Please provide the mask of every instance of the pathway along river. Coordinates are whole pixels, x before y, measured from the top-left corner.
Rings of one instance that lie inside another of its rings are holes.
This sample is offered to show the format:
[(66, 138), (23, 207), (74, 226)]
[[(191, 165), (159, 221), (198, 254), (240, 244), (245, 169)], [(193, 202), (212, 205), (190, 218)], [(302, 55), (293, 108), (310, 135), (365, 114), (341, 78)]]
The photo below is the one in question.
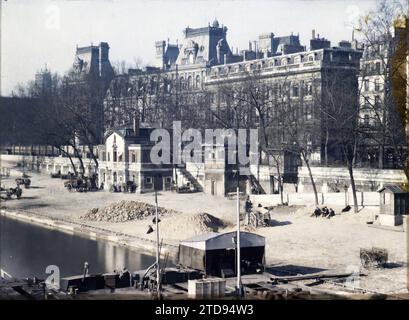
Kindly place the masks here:
[(0, 268), (16, 278), (37, 277), (44, 280), (47, 276), (46, 271), (47, 266), (54, 265), (59, 267), (61, 277), (82, 274), (85, 260), (89, 263), (89, 273), (95, 273), (112, 272), (126, 267), (130, 272), (146, 268), (153, 263), (155, 258), (130, 248), (125, 247), (109, 242), (98, 240), (98, 241), (76, 235), (72, 235), (59, 231), (46, 228), (36, 225), (5, 217), (0, 215)]

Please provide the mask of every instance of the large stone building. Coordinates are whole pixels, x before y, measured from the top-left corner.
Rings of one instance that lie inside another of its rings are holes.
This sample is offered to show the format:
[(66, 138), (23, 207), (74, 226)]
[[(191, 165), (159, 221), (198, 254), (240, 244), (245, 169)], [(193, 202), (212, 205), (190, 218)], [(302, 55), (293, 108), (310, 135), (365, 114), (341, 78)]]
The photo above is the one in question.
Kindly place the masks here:
[(69, 81), (75, 82), (74, 85), (81, 85), (81, 83), (87, 88), (86, 90), (90, 92), (91, 100), (89, 103), (91, 110), (92, 116), (95, 121), (93, 128), (95, 139), (95, 143), (101, 143), (103, 140), (104, 130), (105, 132), (104, 123), (103, 100), (112, 79), (114, 76), (114, 72), (109, 59), (109, 46), (107, 42), (102, 42), (98, 45), (93, 45), (82, 47), (77, 46), (74, 61), (72, 68), (68, 74)]
[(98, 79), (103, 83), (106, 89), (114, 76), (114, 72), (109, 59), (109, 45), (105, 42), (101, 42), (98, 46), (91, 44), (90, 46), (80, 47), (77, 46), (73, 66), (74, 71), (83, 75), (89, 75)]
[[(312, 164), (319, 165), (343, 160), (335, 141), (335, 129), (325, 126), (327, 120), (323, 115), (329, 103), (333, 103), (332, 109), (341, 108), (346, 91), (351, 97), (357, 97), (358, 83), (357, 79), (362, 51), (355, 43), (343, 41), (337, 46), (331, 46), (331, 42), (313, 32), (308, 48), (300, 43), (299, 35), (291, 35), (280, 37), (270, 33), (260, 35), (258, 41), (250, 42), (248, 49), (233, 52), (227, 41), (227, 27), (219, 25), (218, 20), (202, 28), (185, 28), (182, 44), (173, 44), (163, 41), (156, 42), (156, 66), (140, 70), (130, 69), (127, 74), (117, 76), (112, 80), (105, 99), (105, 118), (110, 126), (129, 123), (136, 111), (141, 115), (142, 120), (154, 122), (165, 127), (170, 124), (163, 119), (169, 116), (175, 120), (183, 120), (183, 107), (189, 107), (189, 100), (184, 102), (185, 97), (204, 97), (200, 110), (207, 125), (217, 126), (217, 118), (231, 102), (222, 93), (226, 85), (239, 86), (252, 77), (256, 77), (271, 97), (291, 101), (292, 109), (299, 122), (300, 127), (309, 127), (310, 133), (306, 137)], [(279, 131), (282, 125), (278, 122), (271, 125), (270, 134), (274, 140), (274, 151), (282, 157), (282, 170), (285, 180), (294, 181), (297, 177), (297, 169), (300, 164), (299, 155), (283, 150), (283, 144), (290, 141)], [(353, 98), (348, 103), (352, 109), (358, 110), (358, 99)], [(161, 106), (175, 106), (170, 112), (161, 115)], [(278, 172), (271, 167), (269, 180), (274, 182)], [(257, 115), (253, 109), (249, 114), (255, 118), (253, 125), (258, 126)], [(194, 127), (200, 126), (196, 121), (187, 121), (187, 125)], [(278, 104), (271, 101), (271, 114), (274, 114), (274, 107)], [(268, 182), (269, 190), (276, 188), (273, 183)]]

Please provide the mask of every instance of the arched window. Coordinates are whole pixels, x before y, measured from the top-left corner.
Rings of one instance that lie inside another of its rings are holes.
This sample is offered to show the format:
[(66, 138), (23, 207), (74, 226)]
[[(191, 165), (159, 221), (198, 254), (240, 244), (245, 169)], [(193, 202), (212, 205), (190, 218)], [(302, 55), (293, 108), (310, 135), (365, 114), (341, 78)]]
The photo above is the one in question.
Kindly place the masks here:
[(195, 84), (195, 88), (198, 89), (200, 88), (200, 75), (197, 75), (196, 77)]
[(189, 76), (188, 79), (188, 87), (189, 91), (191, 88), (192, 90), (193, 82), (192, 76)]

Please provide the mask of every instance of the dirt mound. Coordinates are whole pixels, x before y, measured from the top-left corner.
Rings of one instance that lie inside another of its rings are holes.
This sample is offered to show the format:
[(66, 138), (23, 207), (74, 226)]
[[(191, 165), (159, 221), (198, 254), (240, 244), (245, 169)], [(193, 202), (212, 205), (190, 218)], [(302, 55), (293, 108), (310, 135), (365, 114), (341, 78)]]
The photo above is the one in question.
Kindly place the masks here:
[(164, 238), (180, 238), (181, 233), (185, 239), (191, 237), (201, 234), (212, 232), (217, 232), (228, 225), (222, 220), (214, 216), (207, 213), (188, 214), (184, 213), (182, 214), (176, 215), (168, 218), (163, 221), (160, 226), (160, 231), (163, 235)]
[[(85, 220), (91, 221), (118, 222), (123, 222), (135, 220), (142, 220), (146, 218), (151, 217), (155, 215), (155, 206), (146, 203), (134, 201), (130, 201), (122, 200), (122, 201), (110, 204), (102, 208), (93, 208), (88, 211), (85, 215), (80, 217)], [(159, 206), (158, 211), (160, 216), (164, 215), (168, 215), (178, 213), (178, 211), (163, 208)]]

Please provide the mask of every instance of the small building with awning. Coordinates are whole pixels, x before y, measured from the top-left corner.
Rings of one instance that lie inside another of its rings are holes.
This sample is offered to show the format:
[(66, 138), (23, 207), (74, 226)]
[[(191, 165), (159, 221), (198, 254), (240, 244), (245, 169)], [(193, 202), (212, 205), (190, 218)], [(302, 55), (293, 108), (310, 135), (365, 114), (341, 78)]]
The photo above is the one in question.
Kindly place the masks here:
[[(236, 275), (236, 242), (237, 231), (226, 233), (217, 233), (213, 232), (196, 236), (180, 242), (179, 247), (179, 264), (185, 267), (202, 271), (207, 275), (221, 276)], [(240, 232), (240, 242), (241, 266), (243, 274), (250, 273), (254, 273), (263, 270), (265, 247), (265, 237), (256, 234), (247, 232)]]

